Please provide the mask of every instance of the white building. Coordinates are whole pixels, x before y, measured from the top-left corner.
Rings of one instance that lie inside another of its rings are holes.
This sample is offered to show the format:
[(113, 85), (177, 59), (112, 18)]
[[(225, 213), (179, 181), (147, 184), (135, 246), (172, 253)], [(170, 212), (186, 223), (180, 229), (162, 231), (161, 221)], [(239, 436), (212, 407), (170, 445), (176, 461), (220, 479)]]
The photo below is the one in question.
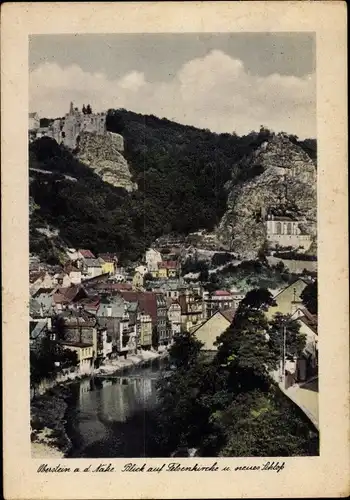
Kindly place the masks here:
[(143, 265), (140, 265), (135, 268), (135, 273), (137, 272), (141, 274), (141, 276), (144, 276), (148, 271), (147, 266)]
[(102, 267), (100, 263), (97, 259), (92, 259), (88, 258), (86, 259), (85, 259), (83, 264), (84, 268), (85, 277), (87, 278), (91, 278), (102, 275)]
[(103, 330), (101, 333), (101, 340), (102, 354), (102, 358), (105, 359), (109, 359), (112, 353), (113, 349), (112, 341), (110, 337), (107, 334), (107, 330)]
[(173, 336), (181, 331), (181, 307), (179, 303), (175, 300), (169, 299), (167, 299), (168, 307), (167, 316), (168, 314), (168, 319), (171, 325), (172, 334), (172, 338)]
[(156, 271), (158, 270), (158, 263), (162, 263), (162, 257), (160, 252), (154, 249), (151, 248), (146, 251), (145, 256), (146, 265), (149, 272)]

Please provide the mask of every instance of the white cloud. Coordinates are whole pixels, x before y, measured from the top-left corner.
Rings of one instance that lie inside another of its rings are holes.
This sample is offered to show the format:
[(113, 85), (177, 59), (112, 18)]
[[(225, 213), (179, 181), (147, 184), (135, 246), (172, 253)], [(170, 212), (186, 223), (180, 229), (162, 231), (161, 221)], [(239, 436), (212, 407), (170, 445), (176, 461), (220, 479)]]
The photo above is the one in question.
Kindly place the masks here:
[(127, 89), (134, 91), (138, 91), (140, 88), (146, 84), (145, 78), (143, 73), (136, 71), (132, 71), (124, 76), (121, 80), (118, 81), (118, 86), (119, 84), (122, 88)]
[(95, 111), (121, 107), (138, 112), (151, 114), (219, 132), (235, 132), (242, 134), (259, 128), (262, 124), (276, 131), (285, 131), (302, 137), (316, 137), (316, 106), (315, 102), (316, 90), (314, 73), (301, 78), (274, 74), (264, 77), (254, 76), (246, 72), (242, 61), (234, 59), (223, 52), (215, 50), (200, 58), (196, 58), (184, 64), (170, 82), (147, 82), (144, 73), (134, 70), (115, 80), (108, 79), (103, 73), (85, 73), (77, 64), (63, 68), (56, 64), (48, 63), (43, 64), (30, 73), (30, 109), (38, 112), (40, 116), (63, 116), (68, 110), (70, 100), (79, 106), (90, 103)]

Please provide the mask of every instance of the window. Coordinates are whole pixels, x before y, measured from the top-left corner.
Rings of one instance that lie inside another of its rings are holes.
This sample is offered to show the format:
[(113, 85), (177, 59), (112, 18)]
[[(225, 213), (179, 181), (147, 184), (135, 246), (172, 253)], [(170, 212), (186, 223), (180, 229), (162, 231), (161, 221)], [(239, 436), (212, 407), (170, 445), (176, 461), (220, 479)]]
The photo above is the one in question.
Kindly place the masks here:
[(280, 222), (277, 222), (276, 225), (276, 234), (281, 234), (282, 232), (282, 227)]
[(292, 234), (292, 224), (289, 222), (287, 225), (287, 234), (290, 235)]

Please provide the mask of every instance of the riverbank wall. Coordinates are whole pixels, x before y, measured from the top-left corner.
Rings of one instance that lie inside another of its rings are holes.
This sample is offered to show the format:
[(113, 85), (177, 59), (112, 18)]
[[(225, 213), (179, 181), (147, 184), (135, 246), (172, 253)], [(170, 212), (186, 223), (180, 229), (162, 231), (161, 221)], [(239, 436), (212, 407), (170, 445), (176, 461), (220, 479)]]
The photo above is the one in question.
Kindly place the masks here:
[(41, 381), (39, 385), (34, 388), (31, 388), (30, 399), (43, 395), (49, 390), (59, 385), (77, 382), (83, 379), (95, 376), (100, 376), (113, 374), (114, 375), (134, 366), (141, 365), (151, 360), (163, 358), (167, 356), (167, 350), (162, 350), (160, 351), (142, 351), (134, 355), (130, 355), (126, 358), (122, 358), (122, 357), (109, 360), (98, 368), (92, 368), (91, 371), (82, 373), (77, 369), (65, 369), (60, 372), (53, 378), (46, 378)]
[(146, 351), (130, 356), (126, 359), (122, 358), (114, 359), (103, 365), (89, 374), (83, 375), (76, 371), (63, 374), (53, 380), (44, 380), (41, 385), (37, 388), (31, 398), (31, 426), (32, 458), (61, 458), (66, 457), (71, 448), (71, 443), (66, 433), (67, 415), (71, 393), (69, 385), (94, 376), (103, 377), (107, 377), (121, 375), (126, 373), (135, 366), (140, 366), (147, 365), (154, 360), (159, 360), (167, 358), (168, 353), (165, 349), (159, 352)]

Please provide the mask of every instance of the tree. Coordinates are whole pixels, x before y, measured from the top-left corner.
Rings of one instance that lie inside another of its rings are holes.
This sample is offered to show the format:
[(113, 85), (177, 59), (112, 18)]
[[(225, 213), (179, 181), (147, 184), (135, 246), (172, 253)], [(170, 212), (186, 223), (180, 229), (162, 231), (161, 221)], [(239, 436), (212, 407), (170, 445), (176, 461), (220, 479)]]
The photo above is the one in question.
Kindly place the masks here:
[(315, 281), (307, 285), (301, 294), (301, 298), (304, 305), (311, 313), (317, 315), (318, 309), (318, 287), (317, 280), (315, 280)]
[(283, 340), (281, 325), (286, 326), (286, 339), (287, 351), (291, 356), (298, 355), (304, 346), (298, 326), (287, 317), (276, 315), (272, 322), (268, 321), (263, 309), (272, 298), (260, 289), (247, 295), (245, 302), (241, 303), (231, 325), (217, 340), (218, 351), (214, 359), (209, 360), (200, 354), (201, 345), (193, 333), (183, 332), (175, 336), (174, 343), (170, 351), (171, 361), (175, 368), (158, 381), (159, 405), (156, 440), (164, 446), (167, 453), (180, 448), (197, 447), (201, 456), (276, 456), (310, 455), (318, 453), (318, 434), (298, 409), (280, 392), (270, 376), (271, 370), (275, 370), (281, 357), (281, 347)]
[(283, 395), (278, 393), (276, 389), (272, 389), (268, 395), (256, 390), (238, 395), (233, 402), (222, 411), (216, 413), (213, 417), (214, 426), (217, 432), (222, 434), (225, 438), (220, 454), (222, 456), (236, 456), (240, 457), (255, 456), (259, 457), (268, 456), (305, 456), (318, 454), (318, 434), (296, 406)]
[(213, 449), (213, 442), (217, 441), (216, 436), (211, 435), (211, 424), (209, 420), (212, 409), (212, 397), (216, 395), (217, 402), (221, 401), (220, 397), (223, 381), (213, 365), (201, 362), (200, 350), (203, 344), (197, 340), (194, 335), (187, 332), (182, 332), (175, 336), (174, 343), (170, 350), (170, 360), (177, 368), (164, 375), (157, 383), (159, 404), (157, 418), (157, 439), (168, 453), (179, 448), (199, 447), (204, 439), (207, 448)]
[(254, 289), (248, 292), (245, 297), (241, 302), (241, 307), (247, 307), (253, 309), (259, 310), (260, 309), (265, 310), (270, 306), (275, 304), (272, 294), (266, 289), (262, 288), (257, 288), (259, 289)]
[(203, 269), (200, 273), (199, 277), (199, 281), (203, 283), (205, 283), (209, 281), (209, 273), (208, 269)]
[(226, 368), (229, 374), (231, 390), (238, 393), (244, 392), (258, 388), (262, 390), (266, 391), (271, 383), (270, 372), (277, 368), (279, 356), (279, 352), (271, 348), (271, 344), (267, 335), (268, 327), (268, 322), (263, 312), (258, 310), (241, 308), (236, 314), (231, 325), (223, 334), (219, 336), (216, 342), (218, 349), (216, 356), (217, 362)]
[(82, 111), (84, 115), (85, 115), (87, 111), (85, 105), (86, 104), (83, 104)]
[(269, 323), (269, 328), (268, 333), (270, 337), (271, 345), (273, 345), (274, 350), (278, 352), (282, 352), (284, 339), (284, 331), (285, 333), (286, 357), (293, 360), (300, 355), (305, 347), (306, 342), (306, 338), (305, 334), (300, 333), (300, 326), (298, 322), (294, 320), (292, 320), (290, 315), (284, 315), (277, 312)]
[(92, 109), (89, 103), (86, 108), (86, 114), (92, 114)]
[(58, 369), (77, 366), (78, 362), (78, 358), (77, 353), (65, 348), (60, 344), (51, 340), (49, 334), (43, 338), (38, 350), (30, 352), (30, 379), (32, 387), (37, 387), (44, 378), (51, 379), (55, 377)]

